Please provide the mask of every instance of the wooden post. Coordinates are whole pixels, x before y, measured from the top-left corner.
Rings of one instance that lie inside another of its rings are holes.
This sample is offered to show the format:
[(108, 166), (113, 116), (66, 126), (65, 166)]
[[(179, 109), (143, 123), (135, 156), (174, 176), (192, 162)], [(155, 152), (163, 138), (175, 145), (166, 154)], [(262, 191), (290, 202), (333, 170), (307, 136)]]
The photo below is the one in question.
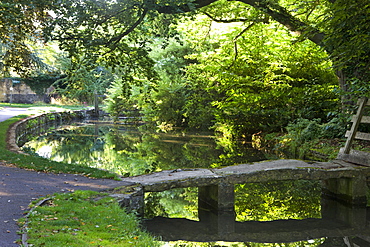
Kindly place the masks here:
[(99, 117), (99, 104), (97, 91), (95, 89), (94, 94), (94, 110), (97, 117)]
[(353, 118), (353, 123), (350, 131), (344, 148), (343, 151), (344, 154), (349, 154), (352, 143), (355, 138), (358, 127), (361, 122), (362, 117), (363, 115), (364, 109), (367, 103), (367, 97), (363, 97), (365, 98), (360, 99), (358, 105), (359, 103), (358, 111), (357, 109), (357, 113)]

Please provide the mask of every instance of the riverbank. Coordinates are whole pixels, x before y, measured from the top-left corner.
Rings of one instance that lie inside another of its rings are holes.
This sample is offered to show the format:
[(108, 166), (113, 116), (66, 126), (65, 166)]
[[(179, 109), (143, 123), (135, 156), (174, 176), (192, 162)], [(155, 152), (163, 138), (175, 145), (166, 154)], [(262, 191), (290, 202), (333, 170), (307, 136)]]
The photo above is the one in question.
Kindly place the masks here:
[[(8, 108), (3, 115), (5, 121), (0, 122), (0, 172), (1, 176), (0, 187), (0, 205), (2, 209), (0, 216), (0, 220), (5, 223), (0, 225), (0, 246), (4, 247), (19, 246), (20, 241), (19, 228), (17, 221), (24, 216), (28, 209), (29, 204), (40, 197), (47, 197), (55, 193), (68, 193), (80, 190), (103, 191), (128, 184), (122, 182), (113, 180), (110, 178), (116, 178), (116, 175), (107, 172), (103, 172), (97, 169), (53, 162), (43, 158), (20, 154), (12, 153), (6, 149), (6, 140), (8, 128), (15, 122), (30, 115), (28, 110), (22, 111), (27, 115), (22, 115), (11, 118)], [(62, 217), (54, 220), (55, 223), (64, 222)], [(13, 116), (18, 115), (19, 112), (13, 112)], [(105, 173), (109, 179), (103, 179)], [(140, 230), (137, 228), (138, 236), (140, 236)], [(90, 178), (93, 176), (100, 177), (99, 179), (95, 178)], [(53, 244), (53, 246), (67, 246), (61, 245)], [(80, 205), (75, 203), (76, 208)], [(47, 236), (41, 236), (42, 239)]]
[(55, 193), (65, 193), (72, 192), (76, 190), (84, 190), (101, 191), (113, 188), (127, 184), (109, 179), (93, 179), (82, 175), (59, 173), (60, 174), (39, 172), (26, 169), (22, 169), (8, 163), (8, 164), (1, 162), (0, 167), (1, 180), (0, 183), (0, 205), (1, 209), (0, 216), (0, 220), (3, 224), (0, 224), (0, 246), (19, 246), (13, 242), (21, 238), (18, 234), (19, 228), (17, 222), (24, 214), (28, 209), (28, 205), (34, 200), (41, 197), (49, 196)]

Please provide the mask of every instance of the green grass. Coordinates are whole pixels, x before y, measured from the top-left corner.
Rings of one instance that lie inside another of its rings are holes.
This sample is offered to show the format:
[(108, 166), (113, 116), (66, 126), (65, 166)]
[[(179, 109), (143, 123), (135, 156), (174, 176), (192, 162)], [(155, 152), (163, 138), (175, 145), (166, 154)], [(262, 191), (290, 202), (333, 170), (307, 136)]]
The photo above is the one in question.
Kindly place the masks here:
[(126, 213), (118, 205), (114, 199), (101, 193), (90, 191), (77, 191), (73, 193), (63, 194), (56, 194), (43, 206), (39, 206), (30, 212), (27, 218), (23, 218), (19, 223), (23, 225), (26, 223), (27, 232), (29, 237), (28, 244), (35, 246), (45, 246), (62, 247), (67, 246), (71, 247), (104, 246), (137, 246), (150, 247), (159, 246), (159, 243), (149, 233), (140, 230), (137, 218), (133, 213)]
[[(134, 214), (125, 212), (118, 204), (115, 200), (101, 193), (89, 191), (75, 191), (77, 192), (64, 194), (55, 194), (53, 198), (47, 206), (37, 207), (27, 218), (27, 226), (29, 238), (28, 242), (29, 246), (50, 246), (54, 247), (75, 246), (81, 247), (86, 246), (159, 246), (158, 242), (146, 232), (140, 230), (138, 220)], [(52, 161), (41, 157), (13, 153), (6, 149), (6, 138), (8, 128), (14, 123), (36, 112), (41, 113), (59, 110), (60, 107), (50, 106), (42, 106), (15, 104), (11, 104), (12, 107), (25, 107), (31, 110), (29, 115), (22, 115), (12, 118), (0, 123), (0, 160), (6, 163), (16, 165), (17, 167), (31, 169), (37, 171), (59, 173), (69, 173), (80, 174), (91, 177), (117, 179), (117, 175), (109, 172), (93, 168), (78, 165)], [(63, 107), (61, 108), (72, 110), (78, 110), (82, 107)], [(26, 222), (26, 218), (19, 219), (20, 226)], [(101, 200), (94, 200), (98, 197), (103, 197)], [(11, 105), (0, 104), (0, 107)]]
[[(13, 107), (20, 107), (27, 108), (31, 111), (29, 115), (22, 115), (12, 118), (0, 123), (0, 160), (3, 160), (4, 162), (13, 164), (21, 168), (25, 168), (30, 169), (37, 171), (49, 172), (58, 173), (68, 173), (79, 174), (91, 177), (98, 178), (104, 178), (117, 179), (117, 175), (109, 172), (90, 167), (53, 161), (40, 157), (14, 153), (6, 149), (6, 137), (8, 128), (14, 123), (33, 114), (37, 113), (41, 113), (50, 112), (58, 110), (79, 110), (83, 108), (80, 106), (64, 106), (42, 105), (12, 104), (11, 105)], [(11, 104), (6, 104), (2, 103), (0, 107), (4, 106), (8, 106)]]
[(6, 149), (6, 139), (7, 131), (10, 125), (28, 116), (26, 115), (21, 115), (7, 120), (0, 123), (0, 159), (6, 163), (10, 163), (16, 165), (17, 167), (31, 169), (37, 171), (49, 172), (58, 173), (66, 173), (79, 174), (91, 177), (98, 178), (103, 178), (116, 179), (119, 177), (117, 175), (112, 173), (94, 168), (89, 167), (75, 164), (70, 164), (59, 162), (53, 161), (40, 157), (14, 153)]

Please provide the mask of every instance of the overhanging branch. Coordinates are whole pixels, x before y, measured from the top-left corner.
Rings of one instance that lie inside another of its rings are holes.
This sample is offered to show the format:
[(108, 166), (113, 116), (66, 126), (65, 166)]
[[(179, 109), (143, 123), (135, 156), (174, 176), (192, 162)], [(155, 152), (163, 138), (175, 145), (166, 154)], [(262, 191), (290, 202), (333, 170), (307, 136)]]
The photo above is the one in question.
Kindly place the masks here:
[(320, 46), (325, 48), (322, 42), (325, 34), (321, 32), (317, 29), (301, 21), (292, 15), (283, 7), (271, 1), (261, 0), (238, 0), (249, 5), (265, 13), (271, 17), (276, 21), (280, 23), (286, 27), (291, 31), (297, 32), (297, 33), (305, 35), (308, 39)]
[(235, 36), (233, 40), (234, 44), (234, 57), (233, 61), (230, 65), (229, 68), (231, 68), (234, 64), (237, 59), (238, 55), (238, 46), (237, 41), (242, 35), (256, 24), (256, 22), (254, 22), (252, 23), (245, 28), (236, 36)]
[(213, 17), (213, 16), (206, 12), (201, 12), (207, 16), (213, 21), (221, 23), (227, 23), (240, 22), (244, 22), (251, 21), (250, 19), (242, 18), (226, 19), (217, 19)]
[[(286, 27), (291, 31), (299, 33), (305, 36), (310, 40), (320, 46), (324, 48), (323, 41), (325, 34), (321, 32), (316, 28), (311, 26), (295, 17), (290, 13), (283, 7), (270, 0), (237, 0), (249, 5), (259, 10), (268, 15), (273, 19)], [(202, 8), (200, 7), (206, 6), (216, 1), (217, 0), (196, 0), (193, 2), (197, 8)], [(184, 11), (189, 11), (191, 10), (185, 7), (180, 7)], [(330, 2), (334, 2), (336, 0), (327, 0)]]
[(110, 39), (109, 41), (104, 44), (108, 45), (111, 45), (113, 43), (115, 45), (124, 37), (128, 35), (130, 33), (142, 22), (148, 11), (148, 9), (146, 8), (144, 8), (142, 13), (136, 22), (130, 27), (125, 31), (123, 32), (119, 35)]

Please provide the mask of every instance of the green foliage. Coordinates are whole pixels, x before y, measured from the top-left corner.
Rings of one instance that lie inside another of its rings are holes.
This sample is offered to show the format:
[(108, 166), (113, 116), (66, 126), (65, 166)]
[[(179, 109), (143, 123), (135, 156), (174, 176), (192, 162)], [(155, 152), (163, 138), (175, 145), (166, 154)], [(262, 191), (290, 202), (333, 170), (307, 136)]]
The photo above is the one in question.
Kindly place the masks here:
[(131, 103), (128, 96), (129, 92), (128, 84), (126, 83), (121, 79), (116, 78), (111, 85), (107, 92), (108, 93), (108, 97), (105, 101), (106, 106), (106, 110), (113, 116), (117, 119), (117, 118), (125, 112), (125, 110), (132, 108), (132, 101)]
[[(241, 2), (217, 1), (211, 5), (201, 0), (196, 3), (200, 6), (209, 5), (200, 10), (207, 16), (196, 15), (192, 20), (181, 23), (173, 16), (158, 13), (175, 13), (192, 10), (195, 6), (187, 1), (161, 1), (156, 3), (141, 1), (85, 1), (61, 0), (56, 4), (42, 1), (35, 5), (42, 10), (47, 6), (53, 13), (52, 21), (46, 21), (45, 14), (35, 12), (34, 6), (30, 4), (30, 15), (25, 15), (13, 9), (2, 23), (7, 23), (16, 15), (20, 26), (35, 20), (39, 21), (46, 40), (57, 40), (62, 48), (70, 54), (70, 64), (66, 73), (68, 77), (59, 87), (60, 93), (84, 101), (91, 101), (92, 92), (107, 88), (111, 80), (94, 72), (98, 66), (106, 68), (116, 74), (116, 81), (109, 92), (108, 110), (117, 116), (126, 108), (141, 109), (147, 121), (151, 121), (161, 126), (178, 126), (204, 129), (212, 126), (237, 138), (249, 138), (252, 133), (278, 131), (296, 118), (319, 119), (325, 120), (327, 113), (338, 107), (338, 95), (333, 92), (336, 82), (326, 55), (317, 45), (323, 47), (333, 60), (335, 68), (342, 68), (352, 81), (352, 93), (367, 94), (368, 52), (368, 3), (364, 1), (334, 1), (336, 3), (311, 1), (302, 2), (290, 0), (277, 2), (259, 0), (246, 4)], [(10, 10), (11, 2), (4, 4), (4, 9)], [(36, 30), (34, 25), (29, 28), (31, 34)], [(311, 39), (315, 44), (302, 40), (306, 38)], [(28, 6), (27, 1), (18, 4)], [(300, 35), (294, 35), (291, 31), (295, 31)], [(25, 40), (20, 35), (18, 40)]]
[(316, 143), (319, 139), (329, 139), (342, 138), (346, 130), (347, 123), (346, 119), (339, 117), (333, 117), (330, 121), (326, 123), (322, 123), (321, 119), (315, 119), (311, 120), (307, 119), (297, 119), (294, 123), (290, 123), (286, 128), (288, 133), (282, 136), (278, 137), (279, 142), (275, 148), (277, 148), (281, 151), (289, 152), (291, 157), (304, 158), (307, 154), (313, 147), (312, 145)]
[(34, 53), (29, 45), (30, 42), (40, 42), (42, 38), (40, 30), (48, 20), (48, 16), (47, 9), (53, 6), (52, 1), (46, 0), (25, 0), (15, 1), (3, 0), (0, 4), (0, 74), (7, 76), (9, 76), (12, 71), (22, 75), (30, 75), (34, 69), (44, 65), (37, 55)]
[(370, 21), (369, 17), (370, 13), (370, 5), (368, 1), (364, 0), (337, 0), (328, 10), (329, 12), (327, 17), (322, 25), (325, 25), (328, 34), (325, 41), (327, 46), (331, 53), (335, 66), (347, 72), (349, 77), (352, 76), (365, 81), (369, 81), (370, 77), (369, 66), (370, 52), (370, 46), (368, 41), (370, 37)]
[(238, 221), (268, 221), (286, 219), (296, 219), (317, 218), (321, 217), (320, 213), (321, 187), (319, 182), (315, 181), (280, 181), (261, 183), (257, 183), (241, 184), (236, 186), (235, 191), (236, 202), (235, 207)]
[[(132, 87), (131, 96), (126, 99), (129, 102), (135, 102), (144, 115), (144, 119), (157, 125), (180, 126), (186, 126), (186, 119), (184, 116), (184, 107), (188, 93), (187, 86), (185, 81), (183, 68), (187, 65), (188, 61), (185, 59), (185, 55), (189, 53), (191, 49), (189, 45), (174, 38), (170, 38), (166, 40), (162, 39), (154, 39), (149, 56), (154, 62), (154, 69), (158, 77), (143, 82)], [(111, 92), (116, 99), (123, 96), (123, 92), (116, 94), (114, 88)]]
[(7, 131), (10, 125), (26, 117), (27, 116), (18, 116), (5, 121), (0, 123), (0, 149), (2, 150), (0, 153), (0, 159), (5, 161), (16, 165), (21, 168), (31, 169), (31, 170), (47, 172), (63, 173), (82, 174), (93, 177), (100, 178), (116, 178), (116, 174), (109, 173), (109, 172), (85, 166), (68, 164), (59, 162), (52, 161), (44, 158), (15, 153), (8, 151), (6, 147), (6, 143)]
[(60, 57), (58, 61), (59, 65), (59, 69), (67, 75), (58, 80), (52, 85), (56, 87), (56, 92), (63, 96), (68, 98), (77, 100), (81, 102), (93, 103), (95, 94), (104, 94), (109, 86), (113, 79), (113, 75), (105, 69), (82, 57), (80, 59), (78, 62), (73, 63), (71, 59), (66, 57)]
[[(331, 65), (325, 61), (327, 55), (308, 42), (292, 43), (293, 36), (280, 28), (276, 23), (269, 24), (256, 24), (248, 29), (248, 34), (233, 40), (238, 34), (242, 34), (243, 29), (236, 24), (231, 25), (221, 33), (211, 33), (208, 43), (217, 49), (211, 50), (199, 48), (199, 53), (188, 56), (198, 62), (187, 67), (187, 76), (193, 88), (201, 92), (197, 99), (206, 104), (202, 106), (214, 114), (218, 126), (231, 130), (233, 136), (238, 137), (247, 136), (260, 131), (279, 131), (284, 126), (298, 117), (302, 117), (311, 119), (320, 117), (324, 118), (328, 112), (336, 109), (337, 96), (334, 92), (336, 81), (334, 74), (327, 68)], [(192, 110), (197, 109), (195, 105), (187, 108)], [(202, 38), (197, 36), (193, 42)], [(201, 99), (210, 99), (207, 103)], [(191, 111), (188, 115), (194, 116)], [(259, 39), (253, 38), (258, 35)]]
[(154, 217), (159, 216), (171, 218), (185, 218), (194, 220), (198, 220), (198, 210), (197, 205), (198, 193), (198, 189), (195, 187), (190, 187), (186, 188), (181, 188), (169, 190), (161, 192), (154, 192), (146, 193), (145, 198), (145, 217), (150, 219)]
[(55, 194), (51, 199), (47, 200), (46, 205), (35, 208), (30, 213), (27, 218), (28, 222), (27, 229), (29, 239), (27, 240), (28, 244), (36, 246), (130, 246), (159, 246), (159, 244), (152, 236), (140, 229), (137, 217), (132, 213), (128, 213), (123, 210), (114, 199), (105, 194), (91, 191), (75, 191), (74, 193), (62, 194)]

